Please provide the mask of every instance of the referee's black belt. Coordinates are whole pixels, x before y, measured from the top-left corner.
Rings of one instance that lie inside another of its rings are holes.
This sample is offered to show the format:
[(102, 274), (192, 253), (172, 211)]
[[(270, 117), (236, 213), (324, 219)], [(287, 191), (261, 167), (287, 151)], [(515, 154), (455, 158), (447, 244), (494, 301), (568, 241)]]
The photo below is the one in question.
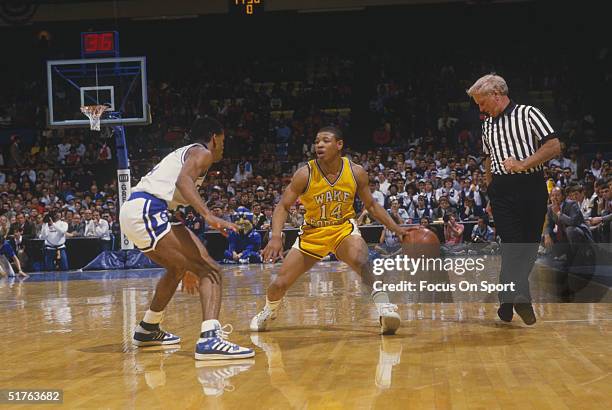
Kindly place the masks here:
[(500, 174), (493, 174), (493, 184), (498, 187), (507, 186), (535, 186), (545, 183), (543, 171), (537, 171), (533, 173)]

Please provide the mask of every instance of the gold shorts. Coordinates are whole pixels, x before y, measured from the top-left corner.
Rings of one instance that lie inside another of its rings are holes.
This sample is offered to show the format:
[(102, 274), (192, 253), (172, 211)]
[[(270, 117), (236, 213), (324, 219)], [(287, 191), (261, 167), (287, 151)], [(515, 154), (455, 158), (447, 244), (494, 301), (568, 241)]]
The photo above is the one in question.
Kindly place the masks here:
[(330, 253), (334, 253), (342, 241), (348, 236), (353, 235), (361, 236), (360, 232), (354, 219), (351, 219), (342, 224), (324, 227), (318, 227), (301, 229), (295, 242), (292, 247), (297, 249), (307, 255), (318, 259), (322, 259)]

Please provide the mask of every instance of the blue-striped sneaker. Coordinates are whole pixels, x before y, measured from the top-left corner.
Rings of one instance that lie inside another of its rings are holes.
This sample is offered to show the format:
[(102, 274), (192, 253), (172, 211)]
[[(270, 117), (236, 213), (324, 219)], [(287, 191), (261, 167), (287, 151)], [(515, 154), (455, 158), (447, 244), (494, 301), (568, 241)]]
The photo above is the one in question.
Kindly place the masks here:
[(227, 337), (232, 333), (233, 329), (231, 325), (226, 323), (222, 328), (218, 320), (207, 320), (202, 323), (202, 332), (196, 345), (195, 358), (197, 360), (239, 359), (253, 357), (256, 353), (251, 349), (242, 347), (228, 341)]
[[(147, 346), (168, 345), (180, 343), (180, 337), (163, 330), (158, 325), (154, 328), (149, 324), (141, 322), (136, 328), (134, 334), (132, 341), (134, 345), (143, 347)], [(150, 330), (144, 328), (148, 326)]]

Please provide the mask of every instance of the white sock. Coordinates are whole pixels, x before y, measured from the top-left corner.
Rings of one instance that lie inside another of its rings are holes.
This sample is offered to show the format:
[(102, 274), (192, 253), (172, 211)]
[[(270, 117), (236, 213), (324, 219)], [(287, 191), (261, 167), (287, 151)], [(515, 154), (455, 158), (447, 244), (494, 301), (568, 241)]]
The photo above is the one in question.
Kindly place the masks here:
[(276, 311), (280, 306), (282, 301), (282, 298), (276, 301), (270, 301), (267, 296), (266, 299), (266, 308), (267, 308), (272, 311)]
[(220, 322), (216, 319), (210, 319), (202, 322), (201, 328), (201, 332), (205, 332), (216, 329), (220, 329), (221, 327)]
[(155, 312), (149, 309), (146, 312), (143, 319), (143, 322), (151, 324), (159, 324), (162, 320), (163, 319), (164, 311), (159, 312)]

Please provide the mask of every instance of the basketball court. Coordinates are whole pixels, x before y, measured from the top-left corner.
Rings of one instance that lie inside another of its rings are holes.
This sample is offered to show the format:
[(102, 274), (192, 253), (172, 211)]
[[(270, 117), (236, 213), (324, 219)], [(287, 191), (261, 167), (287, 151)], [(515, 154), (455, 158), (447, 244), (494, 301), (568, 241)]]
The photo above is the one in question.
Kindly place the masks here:
[[(263, 305), (265, 289), (276, 268), (266, 265), (224, 267), (225, 284), (220, 322), (234, 325), (232, 341), (256, 348), (256, 357), (240, 361), (195, 362), (193, 352), (201, 319), (198, 298), (178, 292), (168, 308), (163, 326), (182, 337), (181, 345), (162, 348), (134, 348), (131, 343), (134, 326), (145, 312), (161, 270), (83, 272), (35, 274), (26, 282), (0, 281), (0, 316), (6, 339), (0, 385), (64, 389), (63, 403), (73, 408), (381, 408), (556, 408), (581, 408), (608, 409), (612, 404), (609, 390), (612, 367), (612, 312), (607, 303), (536, 304), (537, 324), (534, 328), (499, 324), (494, 303), (419, 303), (399, 305), (403, 325), (396, 336), (380, 337), (376, 310), (368, 296), (361, 293), (358, 277), (340, 262), (322, 262), (291, 288), (279, 317), (267, 332), (255, 333), (248, 331), (249, 320)], [(544, 278), (533, 285), (535, 293), (550, 286), (541, 267), (533, 276)]]
[[(497, 319), (497, 295), (454, 294), (441, 287), (430, 293), (397, 292), (390, 300), (397, 305), (403, 323), (396, 335), (380, 336), (379, 314), (359, 276), (341, 262), (320, 262), (289, 289), (277, 318), (266, 332), (250, 332), (248, 323), (265, 305), (267, 287), (279, 270), (280, 264), (223, 265), (221, 324), (233, 325), (232, 342), (255, 350), (255, 358), (239, 360), (193, 360), (202, 320), (199, 298), (178, 290), (166, 309), (162, 328), (181, 337), (180, 345), (137, 348), (132, 344), (135, 328), (148, 309), (163, 268), (32, 273), (29, 279), (0, 278), (0, 321), (5, 341), (1, 355), (0, 388), (15, 390), (62, 390), (61, 405), (72, 408), (339, 409), (498, 409), (612, 409), (612, 296), (609, 264), (600, 264), (605, 272), (592, 274), (595, 264), (587, 266), (587, 275), (573, 277), (583, 297), (567, 303), (559, 297), (564, 278), (553, 267), (538, 262), (530, 278), (537, 324), (529, 328), (517, 317), (510, 325)], [(117, 210), (130, 196), (132, 181), (126, 141), (129, 137), (129, 127), (155, 124), (149, 103), (146, 56), (120, 54), (119, 31), (81, 32), (81, 53), (71, 51), (65, 54), (74, 58), (48, 60), (45, 67), (48, 128), (87, 128), (101, 132), (104, 138), (114, 138), (117, 163)], [(500, 256), (490, 256), (484, 275), (439, 270), (428, 274), (428, 281), (439, 285), (498, 280)], [(230, 13), (261, 15), (264, 11), (263, 2), (229, 2)], [(141, 254), (124, 234), (119, 240), (123, 254)]]

